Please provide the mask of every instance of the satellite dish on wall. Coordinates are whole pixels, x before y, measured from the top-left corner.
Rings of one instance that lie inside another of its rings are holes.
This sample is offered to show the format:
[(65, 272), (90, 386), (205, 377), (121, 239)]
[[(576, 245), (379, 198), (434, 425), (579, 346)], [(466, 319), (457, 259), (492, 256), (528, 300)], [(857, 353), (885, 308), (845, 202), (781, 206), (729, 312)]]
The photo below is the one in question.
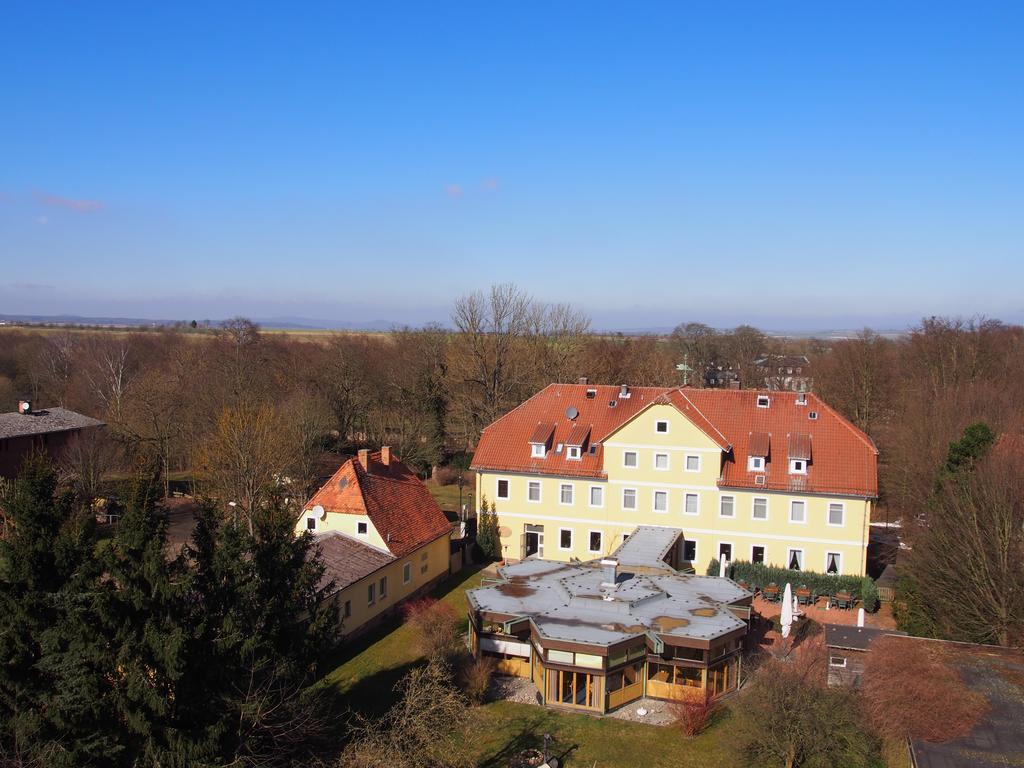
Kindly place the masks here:
[(325, 511), (323, 505), (315, 505), (311, 510), (314, 516), (321, 520), (325, 518)]
[(566, 417), (570, 420), (576, 419), (579, 415), (578, 409), (570, 405), (565, 411)]

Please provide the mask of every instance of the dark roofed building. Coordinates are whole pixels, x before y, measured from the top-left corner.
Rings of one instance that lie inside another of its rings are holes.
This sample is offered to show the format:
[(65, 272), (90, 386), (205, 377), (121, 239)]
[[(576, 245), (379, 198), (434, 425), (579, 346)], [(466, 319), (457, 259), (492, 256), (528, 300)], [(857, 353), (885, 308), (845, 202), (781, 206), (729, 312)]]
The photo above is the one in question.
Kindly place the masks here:
[(830, 686), (848, 685), (858, 687), (864, 668), (866, 652), (878, 638), (888, 635), (902, 635), (906, 633), (880, 628), (825, 624), (825, 640), (828, 651), (828, 682)]
[(30, 401), (20, 401), (18, 411), (0, 414), (0, 476), (10, 478), (16, 475), (26, 456), (34, 449), (45, 451), (55, 461), (72, 440), (84, 431), (104, 427), (104, 422), (62, 407), (34, 409)]

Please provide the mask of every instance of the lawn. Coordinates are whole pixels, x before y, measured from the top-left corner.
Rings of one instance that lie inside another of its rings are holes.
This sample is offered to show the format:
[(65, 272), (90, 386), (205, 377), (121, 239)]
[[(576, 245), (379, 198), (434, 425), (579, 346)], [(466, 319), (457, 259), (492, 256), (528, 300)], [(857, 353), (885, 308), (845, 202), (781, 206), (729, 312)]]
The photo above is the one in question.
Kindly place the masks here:
[[(510, 755), (524, 748), (542, 746), (544, 732), (555, 737), (553, 752), (566, 757), (562, 764), (590, 768), (629, 768), (642, 764), (656, 768), (708, 768), (728, 763), (722, 736), (723, 722), (729, 718), (727, 709), (709, 731), (695, 739), (687, 740), (668, 728), (638, 724), (615, 719), (561, 713), (535, 706), (501, 701), (491, 703), (472, 710), (478, 762), (484, 768), (504, 768)], [(348, 649), (345, 659), (325, 677), (348, 705), (367, 714), (380, 714), (393, 700), (392, 687), (413, 666), (421, 661), (411, 627), (394, 622), (377, 630)], [(479, 585), (481, 571), (469, 569), (451, 577), (438, 587), (435, 596), (453, 606), (462, 616), (465, 612), (464, 590)]]
[[(457, 484), (441, 485), (432, 480), (428, 480), (425, 484), (434, 498), (442, 509), (446, 511), (457, 512), (459, 508), (460, 492)], [(462, 502), (466, 504), (470, 503), (473, 490), (473, 485), (468, 483), (463, 487), (462, 498)]]

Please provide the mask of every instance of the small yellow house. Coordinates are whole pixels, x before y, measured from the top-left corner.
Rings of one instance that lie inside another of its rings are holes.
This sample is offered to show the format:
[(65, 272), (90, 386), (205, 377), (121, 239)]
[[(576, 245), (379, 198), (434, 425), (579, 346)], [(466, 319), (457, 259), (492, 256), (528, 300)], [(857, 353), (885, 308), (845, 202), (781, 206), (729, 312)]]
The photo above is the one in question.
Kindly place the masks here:
[(343, 635), (350, 636), (364, 630), (409, 598), (424, 592), (449, 573), (449, 561), (451, 525), (423, 482), (385, 446), (379, 451), (361, 450), (356, 457), (345, 462), (308, 502), (297, 524), (297, 532), (310, 531), (316, 535), (326, 569), (325, 578), (334, 580)]
[(877, 451), (871, 439), (812, 393), (593, 385), (552, 384), (484, 429), (471, 466), (477, 473), (476, 497), (495, 504), (506, 559), (590, 560), (608, 555), (641, 524), (682, 529), (677, 560), (702, 574), (712, 559), (743, 560), (823, 573), (864, 575), (871, 511), (877, 492)]

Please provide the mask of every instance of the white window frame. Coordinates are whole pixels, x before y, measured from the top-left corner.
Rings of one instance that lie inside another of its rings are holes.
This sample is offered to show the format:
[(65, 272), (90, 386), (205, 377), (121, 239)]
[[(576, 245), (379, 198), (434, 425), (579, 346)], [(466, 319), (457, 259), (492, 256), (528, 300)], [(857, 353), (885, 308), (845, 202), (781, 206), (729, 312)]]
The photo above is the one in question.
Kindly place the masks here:
[[(317, 520), (315, 516), (310, 515), (306, 517), (306, 531), (317, 531)], [(312, 523), (312, 525), (309, 524)]]
[(407, 562), (403, 564), (402, 579), (403, 577), (403, 585), (411, 583), (412, 577), (412, 562)]
[[(669, 453), (657, 452), (653, 454), (653, 469), (657, 471), (670, 471), (670, 460)], [(661, 467), (657, 466), (659, 458), (663, 458), (665, 466)]]
[[(591, 508), (604, 508), (605, 487), (601, 485), (590, 485), (588, 492), (588, 506)], [(599, 492), (600, 496), (600, 501), (596, 505), (593, 501), (593, 495), (595, 490)]]
[[(734, 495), (730, 494), (720, 494), (719, 512), (719, 516), (726, 519), (735, 519), (736, 515), (736, 499)], [(729, 515), (724, 514), (723, 510), (725, 499), (731, 500), (732, 513)]]
[[(559, 483), (559, 504), (565, 506), (573, 506), (575, 498), (574, 488), (574, 484), (570, 483)], [(568, 488), (569, 490), (569, 501), (564, 501), (564, 491)]]
[[(767, 522), (770, 515), (770, 501), (768, 496), (753, 496), (751, 503), (751, 520), (759, 522)], [(763, 518), (755, 516), (756, 502), (759, 501), (764, 501), (765, 515)]]
[[(824, 558), (822, 574), (838, 576), (844, 574), (843, 553), (841, 552), (830, 552), (826, 551)], [(829, 555), (835, 555), (837, 558), (838, 571), (834, 574), (829, 574), (828, 569)]]
[[(684, 494), (683, 515), (696, 517), (700, 515), (700, 509), (701, 505), (700, 498), (700, 494), (695, 492), (688, 492)], [(696, 498), (696, 511), (691, 513), (687, 511), (687, 499), (691, 497)]]
[[(528, 481), (527, 488), (527, 503), (542, 503), (542, 485), (540, 481)], [(531, 490), (535, 485), (537, 489), (537, 499), (531, 499)]]
[[(623, 488), (622, 493), (622, 509), (628, 511), (636, 511), (638, 508), (638, 493), (636, 488)], [(626, 506), (625, 501), (627, 492), (633, 492), (633, 507)]]
[[(843, 656), (838, 656), (830, 654), (829, 657), (829, 666), (832, 668), (847, 668), (847, 657)], [(841, 660), (842, 663), (835, 663), (836, 658), (837, 659)]]
[(533, 443), (531, 446), (531, 458), (545, 458), (547, 451), (545, 444)]
[(766, 395), (758, 395), (757, 397), (756, 404), (758, 408), (770, 408), (770, 396)]
[(376, 583), (372, 581), (367, 585), (367, 606), (373, 606), (376, 602)]
[[(634, 451), (623, 451), (623, 467), (629, 469), (637, 469), (639, 464), (639, 455), (637, 451), (633, 450)], [(634, 464), (629, 464), (627, 460), (628, 456), (632, 456), (634, 460)]]
[[(573, 547), (574, 530), (570, 528), (559, 528), (558, 547), (560, 551), (571, 551)], [(567, 547), (562, 546), (562, 534), (565, 532), (569, 533), (569, 546)]]
[(807, 475), (807, 460), (803, 459), (791, 459), (789, 463), (789, 473), (792, 474)]
[(750, 551), (750, 562), (755, 564), (754, 557), (754, 549), (757, 547), (761, 547), (763, 551), (763, 558), (761, 564), (768, 564), (768, 548), (766, 544), (755, 543), (751, 544)]
[[(686, 454), (684, 460), (684, 471), (691, 473), (700, 473), (702, 465), (701, 456), (698, 454)], [(690, 459), (696, 459), (697, 465), (696, 469), (689, 469)]]
[(720, 562), (721, 560), (721, 549), (724, 544), (730, 548), (731, 557), (728, 562), (735, 562), (736, 556), (736, 548), (734, 542), (722, 540), (718, 541), (717, 556)]
[(787, 548), (787, 555), (784, 568), (788, 569), (793, 558), (793, 554), (797, 551), (800, 555), (798, 559), (800, 573), (806, 571), (805, 549), (792, 547), (791, 548)]
[[(588, 553), (599, 553), (603, 551), (603, 531), (592, 529), (588, 531), (587, 541)], [(599, 548), (595, 550), (591, 548), (592, 535), (596, 533), (600, 538)]]
[[(495, 493), (495, 498), (499, 500), (509, 500), (511, 493), (511, 480), (508, 478), (500, 477), (496, 478)], [(501, 482), (505, 482), (506, 486), (506, 495), (502, 496), (500, 493)]]
[[(366, 537), (364, 536), (368, 536), (369, 527), (369, 523), (366, 521), (357, 521), (356, 526), (356, 535)], [(359, 530), (360, 526), (362, 526), (366, 529), (362, 531)]]
[(382, 600), (386, 599), (388, 591), (388, 577), (385, 575), (379, 579), (378, 589), (379, 599)]
[(748, 456), (748, 472), (763, 472), (765, 468), (765, 457), (759, 456)]
[[(683, 541), (683, 549), (681, 553), (681, 559), (685, 562), (694, 563), (698, 561), (699, 554), (699, 543), (697, 539), (686, 539), (684, 536)], [(686, 544), (688, 541), (693, 543), (694, 557), (690, 560), (685, 560), (686, 548)]]
[[(669, 503), (670, 495), (668, 489), (654, 489), (651, 496), (652, 504), (652, 512), (659, 514), (667, 514), (669, 511)], [(658, 494), (664, 494), (665, 505), (664, 509), (657, 509), (657, 502)]]
[(576, 446), (567, 446), (567, 460), (581, 460), (582, 450), (581, 446)]
[[(655, 434), (669, 434), (670, 426), (668, 420), (659, 420), (661, 419), (655, 421)], [(660, 424), (665, 426), (664, 430), (659, 429)]]
[[(827, 506), (826, 517), (826, 523), (831, 527), (845, 527), (845, 503), (841, 502), (829, 502)], [(832, 507), (834, 506), (839, 507), (840, 511), (841, 521), (840, 523), (833, 523), (831, 520)]]
[[(808, 520), (807, 508), (807, 504), (806, 500), (800, 499), (790, 499), (789, 522), (792, 524), (806, 525)], [(798, 520), (794, 519), (794, 504), (801, 504), (803, 511), (803, 520)]]

